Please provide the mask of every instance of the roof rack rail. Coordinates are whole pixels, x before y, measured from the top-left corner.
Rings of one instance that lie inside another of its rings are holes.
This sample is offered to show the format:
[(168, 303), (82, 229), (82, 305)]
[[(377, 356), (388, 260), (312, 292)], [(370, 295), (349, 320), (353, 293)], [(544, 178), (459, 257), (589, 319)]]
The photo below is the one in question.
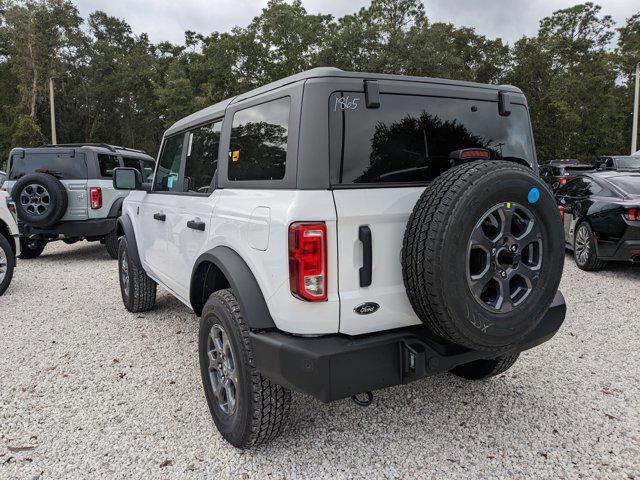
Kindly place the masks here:
[(67, 147), (82, 147), (87, 146), (100, 147), (105, 148), (113, 152), (116, 152), (116, 148), (120, 147), (115, 147), (111, 145), (103, 143), (65, 143), (63, 144), (45, 144), (40, 147), (41, 148)]
[(120, 150), (133, 152), (146, 154), (147, 153), (142, 150), (125, 147), (119, 146), (114, 145), (113, 148)]

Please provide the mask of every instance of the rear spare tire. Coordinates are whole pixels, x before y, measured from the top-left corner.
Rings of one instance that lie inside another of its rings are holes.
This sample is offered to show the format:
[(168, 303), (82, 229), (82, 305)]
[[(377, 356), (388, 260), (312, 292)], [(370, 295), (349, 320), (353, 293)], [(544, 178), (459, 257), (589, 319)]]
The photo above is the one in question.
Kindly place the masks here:
[(34, 173), (26, 175), (18, 180), (13, 188), (12, 195), (16, 203), (18, 217), (24, 222), (32, 226), (44, 228), (57, 223), (65, 214), (68, 204), (67, 192), (63, 184), (57, 179), (51, 175), (42, 173)]
[(416, 203), (405, 231), (402, 254), (403, 279), (409, 299), (418, 317), (436, 334), (452, 342), (475, 350), (498, 351), (515, 345), (538, 325), (556, 294), (562, 273), (564, 257), (563, 229), (553, 195), (548, 188), (529, 168), (508, 161), (469, 162), (448, 170), (430, 184)]

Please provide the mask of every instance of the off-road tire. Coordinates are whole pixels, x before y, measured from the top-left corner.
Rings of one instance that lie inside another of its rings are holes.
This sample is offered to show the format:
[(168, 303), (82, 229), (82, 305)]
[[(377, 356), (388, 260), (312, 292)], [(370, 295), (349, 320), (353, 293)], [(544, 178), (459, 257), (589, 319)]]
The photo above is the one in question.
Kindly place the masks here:
[[(153, 309), (155, 305), (157, 285), (146, 273), (143, 269), (136, 265), (134, 261), (129, 257), (127, 250), (127, 242), (126, 237), (122, 237), (119, 242), (118, 261), (120, 288), (123, 302), (128, 312), (137, 313), (148, 311)], [(123, 266), (126, 266), (128, 270), (128, 285), (123, 276)]]
[(15, 266), (15, 258), (13, 250), (10, 243), (11, 240), (0, 234), (0, 247), (3, 253), (2, 257), (6, 260), (0, 264), (0, 268), (4, 271), (4, 277), (0, 284), (0, 296), (2, 296), (7, 289), (12, 279)]
[[(68, 195), (65, 187), (58, 179), (51, 175), (43, 173), (33, 173), (24, 176), (18, 180), (12, 190), (12, 196), (15, 200), (18, 217), (24, 222), (30, 225), (41, 228), (48, 227), (55, 224), (63, 217), (67, 210), (68, 204)], [(22, 198), (22, 191), (31, 185), (38, 185), (43, 187), (48, 193), (48, 206), (45, 213), (38, 215), (30, 213), (27, 209), (28, 203), (23, 205)]]
[[(487, 351), (500, 351), (519, 342), (537, 326), (555, 297), (562, 273), (564, 258), (563, 228), (554, 197), (548, 186), (527, 167), (508, 161), (476, 161), (457, 166), (443, 173), (428, 186), (416, 204), (410, 217), (405, 232), (401, 259), (404, 282), (409, 299), (416, 314), (431, 331), (444, 339), (471, 349)], [(495, 313), (489, 311), (476, 301), (467, 283), (467, 265), (466, 254), (471, 234), (484, 213), (494, 205), (506, 205), (511, 202), (526, 206), (540, 223), (541, 234), (544, 256), (536, 285), (526, 299), (510, 313)], [(533, 202), (528, 199), (534, 187), (540, 196)]]
[[(200, 322), (199, 339), (199, 352), (201, 373), (205, 395), (213, 419), (223, 438), (236, 447), (242, 449), (248, 449), (271, 441), (282, 431), (289, 413), (292, 392), (274, 383), (256, 370), (249, 337), (249, 329), (245, 322), (237, 300), (231, 288), (213, 292), (204, 306)], [(215, 398), (209, 374), (208, 340), (212, 327), (217, 324), (224, 328), (230, 340), (234, 353), (238, 374), (237, 405), (234, 413), (228, 415), (221, 410)]]
[[(574, 260), (578, 268), (585, 271), (597, 271), (606, 267), (607, 262), (598, 258), (593, 231), (590, 225), (586, 221), (579, 224), (575, 230), (574, 237), (573, 252)], [(585, 262), (581, 262), (578, 257), (576, 246), (579, 229), (586, 229), (588, 236), (589, 248), (587, 258)]]
[(117, 234), (117, 229), (113, 228), (115, 229), (104, 237), (104, 244), (108, 253), (112, 259), (119, 259), (119, 238)]
[(21, 251), (19, 255), (19, 259), (33, 259), (39, 257), (42, 253), (46, 246), (47, 242), (43, 240), (29, 239), (22, 237), (20, 239), (20, 249)]
[(519, 357), (519, 352), (511, 355), (497, 357), (492, 359), (484, 359), (471, 362), (466, 364), (460, 365), (451, 370), (451, 373), (462, 378), (470, 380), (479, 380), (488, 378), (499, 375), (509, 369), (516, 362)]

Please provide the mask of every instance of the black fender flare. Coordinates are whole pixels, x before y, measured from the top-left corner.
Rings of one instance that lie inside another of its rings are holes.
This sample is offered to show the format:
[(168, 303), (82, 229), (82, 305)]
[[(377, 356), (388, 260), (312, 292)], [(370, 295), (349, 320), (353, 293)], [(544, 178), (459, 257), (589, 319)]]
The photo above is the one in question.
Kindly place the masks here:
[[(246, 324), (253, 330), (272, 329), (276, 328), (268, 308), (262, 291), (250, 268), (237, 252), (227, 246), (219, 246), (202, 254), (195, 263), (193, 268), (190, 289), (190, 297), (194, 295), (194, 283), (197, 279), (196, 273), (200, 265), (205, 262), (209, 262), (216, 266), (224, 276), (235, 293)], [(195, 298), (190, 298), (192, 306)]]
[(122, 207), (124, 200), (127, 197), (120, 197), (115, 200), (110, 208), (108, 215), (109, 218), (116, 218), (120, 216), (122, 211)]
[(118, 236), (125, 236), (127, 240), (127, 253), (136, 266), (142, 269), (142, 265), (140, 259), (134, 230), (132, 222), (128, 215), (123, 215), (118, 218), (117, 222), (116, 231)]

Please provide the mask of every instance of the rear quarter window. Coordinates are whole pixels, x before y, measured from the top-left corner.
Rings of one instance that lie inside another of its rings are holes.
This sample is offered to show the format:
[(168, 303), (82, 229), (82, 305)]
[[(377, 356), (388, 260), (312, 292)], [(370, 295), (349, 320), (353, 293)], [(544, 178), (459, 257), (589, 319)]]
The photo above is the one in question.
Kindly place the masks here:
[(115, 155), (105, 154), (98, 154), (98, 161), (100, 173), (101, 177), (106, 178), (112, 178), (114, 169), (120, 166), (119, 158)]
[(289, 96), (237, 111), (233, 116), (228, 163), (228, 179), (232, 181), (261, 180), (280, 180), (285, 178), (290, 107), (292, 102)]

